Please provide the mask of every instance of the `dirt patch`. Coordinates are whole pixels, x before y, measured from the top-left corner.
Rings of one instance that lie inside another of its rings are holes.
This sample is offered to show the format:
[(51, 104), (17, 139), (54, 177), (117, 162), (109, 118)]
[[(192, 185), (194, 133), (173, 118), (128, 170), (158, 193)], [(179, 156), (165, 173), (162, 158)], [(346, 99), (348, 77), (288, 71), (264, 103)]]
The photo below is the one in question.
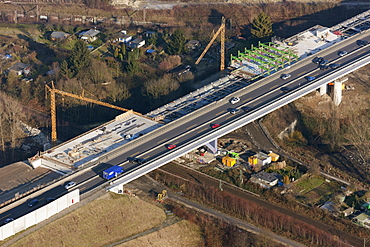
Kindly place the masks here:
[(196, 225), (191, 223), (187, 221), (181, 221), (181, 222), (147, 235), (117, 246), (120, 247), (144, 247), (148, 246), (155, 247), (166, 247), (181, 246), (183, 247), (200, 246), (201, 242), (200, 234), (199, 229)]

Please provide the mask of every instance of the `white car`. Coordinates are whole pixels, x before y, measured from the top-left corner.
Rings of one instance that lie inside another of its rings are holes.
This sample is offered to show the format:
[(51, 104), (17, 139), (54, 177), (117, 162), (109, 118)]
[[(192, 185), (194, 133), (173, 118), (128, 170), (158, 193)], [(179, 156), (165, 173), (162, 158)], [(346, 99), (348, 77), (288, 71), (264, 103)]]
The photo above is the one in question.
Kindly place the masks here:
[(77, 184), (75, 182), (71, 181), (69, 182), (65, 185), (65, 189), (67, 189), (67, 190), (75, 186)]
[(231, 109), (229, 112), (234, 115), (240, 112), (240, 109), (234, 108), (236, 109)]
[(284, 80), (291, 78), (290, 77), (292, 76), (289, 74), (283, 74), (279, 77)]
[(240, 100), (240, 98), (238, 97), (234, 97), (232, 98), (231, 98), (230, 102), (231, 104), (235, 104), (239, 102)]

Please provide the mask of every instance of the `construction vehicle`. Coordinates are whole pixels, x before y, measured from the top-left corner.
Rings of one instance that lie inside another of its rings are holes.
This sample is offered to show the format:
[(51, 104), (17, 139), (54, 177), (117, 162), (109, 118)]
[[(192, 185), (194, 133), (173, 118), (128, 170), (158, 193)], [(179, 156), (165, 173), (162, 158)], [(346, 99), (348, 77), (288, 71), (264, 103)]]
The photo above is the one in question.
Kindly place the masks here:
[(220, 54), (220, 71), (223, 71), (225, 68), (225, 20), (223, 16), (220, 28), (218, 30), (213, 36), (211, 40), (206, 47), (200, 56), (195, 63), (196, 65), (199, 64), (199, 63), (206, 53), (213, 43), (219, 34), (220, 36), (221, 41)]
[(167, 191), (165, 190), (163, 190), (161, 194), (160, 192), (157, 196), (157, 197), (156, 201), (160, 202), (160, 203), (164, 201), (164, 200), (168, 198)]

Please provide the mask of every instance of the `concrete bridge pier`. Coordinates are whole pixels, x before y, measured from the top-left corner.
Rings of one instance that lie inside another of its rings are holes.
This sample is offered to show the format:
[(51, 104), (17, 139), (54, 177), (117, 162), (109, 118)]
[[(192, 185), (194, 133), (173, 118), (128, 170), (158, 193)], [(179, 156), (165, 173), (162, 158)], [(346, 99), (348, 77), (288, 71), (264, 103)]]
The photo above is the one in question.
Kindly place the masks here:
[(321, 96), (325, 94), (327, 94), (327, 84), (325, 84), (323, 85), (319, 88), (319, 90)]
[(342, 81), (340, 80), (335, 80), (334, 82), (333, 97), (333, 101), (335, 105), (336, 106), (337, 106), (341, 103), (342, 97)]
[(210, 141), (206, 143), (207, 148), (209, 149), (212, 154), (216, 154), (217, 152), (217, 139)]

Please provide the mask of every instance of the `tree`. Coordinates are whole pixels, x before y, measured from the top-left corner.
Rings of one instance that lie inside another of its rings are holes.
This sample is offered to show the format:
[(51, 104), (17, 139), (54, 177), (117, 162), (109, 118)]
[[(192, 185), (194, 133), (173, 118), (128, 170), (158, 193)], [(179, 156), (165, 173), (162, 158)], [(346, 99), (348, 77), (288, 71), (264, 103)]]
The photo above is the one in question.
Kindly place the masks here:
[(82, 70), (90, 66), (91, 62), (91, 58), (90, 53), (87, 47), (85, 42), (81, 40), (80, 40), (75, 43), (75, 44), (70, 57), (68, 59), (68, 65), (69, 69), (71, 72), (73, 77), (77, 76)]
[(156, 46), (157, 44), (158, 37), (156, 33), (155, 34), (154, 32), (148, 40), (148, 44), (151, 45)]
[(252, 36), (256, 38), (262, 38), (270, 36), (273, 34), (272, 27), (272, 22), (270, 19), (270, 17), (263, 12), (262, 12), (252, 21), (252, 25), (251, 32)]
[(182, 30), (180, 29), (176, 29), (172, 35), (169, 42), (168, 43), (168, 53), (171, 54), (183, 54), (185, 51), (186, 53), (186, 48), (185, 43), (186, 45), (186, 39), (184, 34)]
[(155, 99), (159, 98), (160, 96), (167, 95), (171, 92), (177, 90), (179, 87), (179, 82), (172, 77), (171, 75), (167, 74), (165, 74), (162, 78), (158, 79), (155, 79), (145, 82), (144, 85), (146, 92), (148, 95)]

